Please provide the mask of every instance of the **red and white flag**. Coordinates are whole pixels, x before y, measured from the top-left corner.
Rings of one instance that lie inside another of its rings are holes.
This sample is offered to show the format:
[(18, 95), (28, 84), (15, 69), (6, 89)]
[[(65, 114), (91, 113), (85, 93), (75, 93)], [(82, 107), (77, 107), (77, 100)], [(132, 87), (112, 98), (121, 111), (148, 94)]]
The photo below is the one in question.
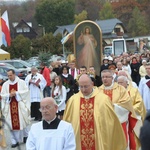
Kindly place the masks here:
[(10, 46), (11, 42), (10, 31), (9, 24), (8, 13), (6, 10), (1, 17), (0, 22), (0, 47), (3, 43), (5, 46)]

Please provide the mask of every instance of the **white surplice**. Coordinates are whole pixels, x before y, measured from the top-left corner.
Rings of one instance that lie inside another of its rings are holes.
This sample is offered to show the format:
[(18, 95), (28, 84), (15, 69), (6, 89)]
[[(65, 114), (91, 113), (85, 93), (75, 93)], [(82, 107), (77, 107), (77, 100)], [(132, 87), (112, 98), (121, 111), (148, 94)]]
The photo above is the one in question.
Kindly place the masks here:
[[(9, 80), (7, 81), (3, 84), (1, 93), (2, 99), (2, 112), (10, 128), (12, 129), (12, 126), (10, 110), (9, 92), (9, 86), (14, 84), (17, 83), (18, 89), (18, 91), (16, 91), (16, 99), (18, 102), (18, 111), (19, 115), (20, 129), (21, 130), (28, 126), (30, 123), (30, 109), (29, 92), (28, 87), (26, 85), (25, 81), (20, 79), (16, 76), (15, 80), (13, 82)], [(5, 127), (8, 129), (9, 129), (6, 125)]]
[[(33, 102), (40, 102), (43, 97), (43, 92), (42, 94), (44, 87), (45, 89), (45, 87), (47, 83), (43, 76), (44, 75), (42, 75), (38, 73), (35, 74), (37, 75), (32, 76), (32, 74), (29, 74), (25, 79), (26, 84), (29, 88), (30, 92), (30, 101)], [(32, 82), (36, 83), (39, 79), (40, 80), (39, 85), (39, 87), (31, 83), (29, 84), (30, 79), (32, 79)]]
[(75, 138), (73, 129), (71, 124), (62, 120), (61, 120), (59, 124), (57, 129), (43, 129), (43, 123), (42, 121), (32, 125), (30, 130), (28, 138), (26, 144), (26, 150), (76, 150)]
[(144, 76), (143, 78), (141, 78), (139, 85), (139, 90), (143, 99), (145, 107), (146, 107), (146, 110), (150, 110), (150, 89), (146, 84), (150, 79), (146, 79)]
[[(27, 86), (26, 85), (25, 81), (20, 79), (16, 76), (14, 81), (10, 81), (10, 80), (7, 81), (3, 84), (1, 92), (2, 102), (2, 113), (5, 118), (6, 123), (4, 124), (5, 129), (10, 130), (11, 130), (11, 142), (12, 144), (16, 144), (17, 142), (21, 142), (23, 139), (23, 137), (28, 135), (27, 129), (29, 124), (30, 124), (30, 104), (29, 91)], [(10, 92), (9, 91), (10, 85), (12, 85), (16, 84), (17, 82), (17, 88), (16, 95), (15, 97), (18, 102), (18, 110), (19, 118), (20, 130), (16, 130), (12, 130), (12, 124), (11, 114), (10, 105), (10, 100), (11, 102), (9, 95)], [(25, 131), (26, 129), (26, 133), (24, 133)]]

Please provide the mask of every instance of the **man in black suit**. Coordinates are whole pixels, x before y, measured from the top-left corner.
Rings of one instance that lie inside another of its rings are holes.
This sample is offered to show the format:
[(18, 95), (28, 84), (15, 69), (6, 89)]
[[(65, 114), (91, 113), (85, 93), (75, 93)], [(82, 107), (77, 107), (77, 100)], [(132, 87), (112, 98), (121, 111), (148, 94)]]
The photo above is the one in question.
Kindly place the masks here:
[(141, 129), (140, 136), (141, 146), (142, 150), (150, 150), (150, 111), (148, 111), (147, 115), (144, 121), (143, 127)]

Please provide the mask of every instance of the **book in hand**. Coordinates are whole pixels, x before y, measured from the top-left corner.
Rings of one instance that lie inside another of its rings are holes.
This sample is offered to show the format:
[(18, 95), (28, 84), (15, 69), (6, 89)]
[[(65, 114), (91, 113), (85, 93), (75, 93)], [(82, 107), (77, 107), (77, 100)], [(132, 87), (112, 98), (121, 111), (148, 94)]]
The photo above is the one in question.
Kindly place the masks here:
[(150, 88), (150, 79), (147, 83), (146, 81), (147, 86)]
[(37, 86), (39, 86), (39, 84), (41, 80), (39, 79), (35, 82), (29, 82)]

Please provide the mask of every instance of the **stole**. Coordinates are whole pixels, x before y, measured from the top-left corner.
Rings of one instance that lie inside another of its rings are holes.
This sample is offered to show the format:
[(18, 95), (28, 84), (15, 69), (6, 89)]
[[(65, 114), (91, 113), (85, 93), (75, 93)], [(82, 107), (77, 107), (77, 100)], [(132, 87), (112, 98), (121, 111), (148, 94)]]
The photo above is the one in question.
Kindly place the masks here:
[(80, 128), (81, 144), (81, 149), (84, 150), (96, 150), (95, 147), (95, 142), (94, 125), (94, 97), (91, 98), (87, 100), (83, 98), (80, 99)]
[[(10, 107), (11, 118), (12, 126), (12, 130), (20, 130), (19, 114), (18, 106), (18, 102), (15, 97), (13, 97), (11, 98)], [(9, 92), (13, 91), (17, 91), (18, 89), (17, 85), (19, 85), (17, 83), (13, 85), (9, 85)]]

